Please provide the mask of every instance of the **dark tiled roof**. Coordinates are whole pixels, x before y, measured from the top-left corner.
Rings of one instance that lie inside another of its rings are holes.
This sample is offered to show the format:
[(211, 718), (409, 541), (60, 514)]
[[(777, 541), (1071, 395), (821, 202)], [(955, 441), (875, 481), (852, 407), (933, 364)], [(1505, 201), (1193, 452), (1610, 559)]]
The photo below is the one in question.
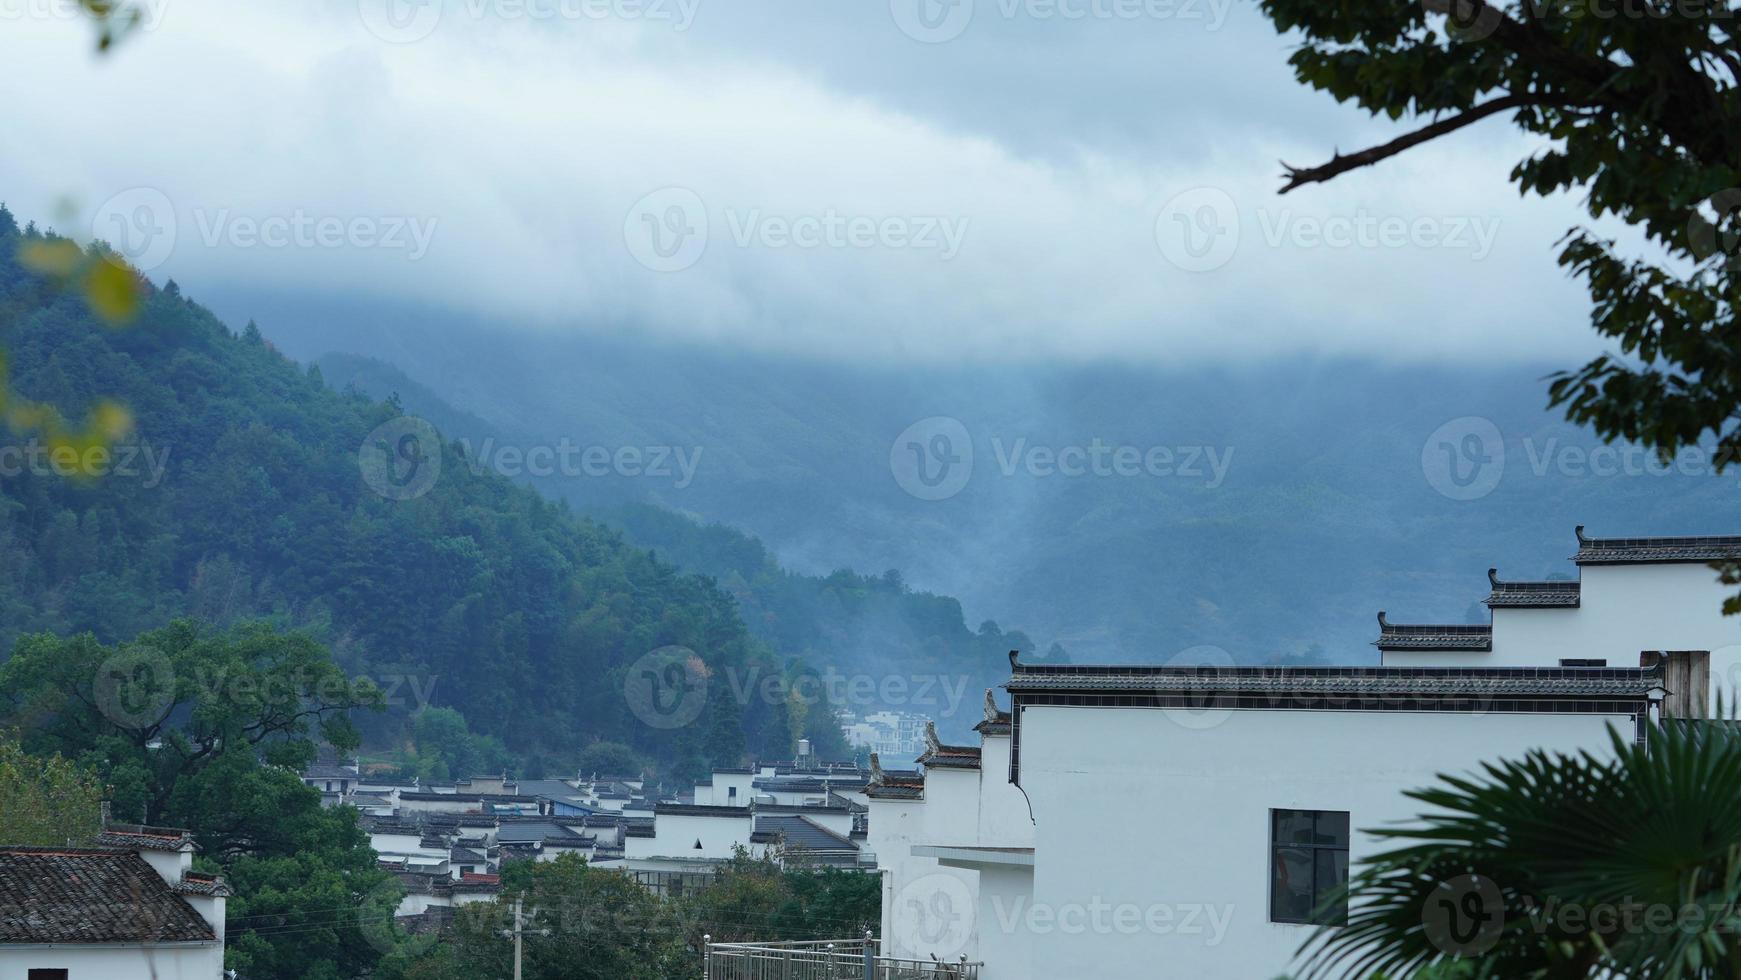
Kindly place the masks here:
[(188, 872), (183, 875), (183, 880), (171, 888), (179, 894), (228, 897), (233, 893), (221, 877)]
[(750, 807), (723, 806), (668, 803), (661, 803), (656, 805), (654, 812), (658, 815), (706, 816), (736, 818), (748, 818), (752, 815)]
[(1378, 615), (1381, 633), (1375, 644), (1380, 650), (1435, 650), (1458, 651), (1490, 651), (1492, 647), (1492, 628), (1488, 624), (1406, 625), (1390, 623), (1382, 610)]
[(788, 849), (803, 851), (856, 851), (857, 847), (850, 839), (802, 816), (764, 816), (757, 818), (752, 837), (755, 842), (764, 843), (781, 840)]
[(940, 742), (934, 722), (927, 721), (925, 731), (926, 751), (915, 761), (930, 768), (979, 769), (981, 760), (981, 748), (976, 747), (946, 745)]
[(1251, 695), (1274, 698), (1278, 704), (1289, 704), (1293, 698), (1351, 699), (1365, 697), (1396, 699), (1605, 698), (1638, 700), (1660, 685), (1660, 668), (1440, 667), (1194, 667), (1126, 665), (1019, 666), (1005, 686), (1014, 693), (1115, 692), (1154, 694)]
[(187, 830), (109, 823), (96, 835), (95, 842), (100, 846), (136, 850), (150, 850), (174, 852), (199, 850)]
[(1556, 580), (1525, 582), (1504, 582), (1497, 577), (1497, 569), (1489, 568), (1488, 573), (1492, 591), (1483, 602), (1490, 607), (1503, 608), (1575, 608), (1581, 604), (1581, 583), (1575, 580)]
[(1575, 529), (1580, 548), (1572, 560), (1579, 564), (1698, 563), (1741, 557), (1741, 535), (1668, 537), (1616, 538), (1590, 538), (1584, 535), (1584, 526), (1580, 525)]
[(989, 688), (985, 690), (984, 717), (982, 721), (975, 725), (974, 730), (984, 736), (1010, 735), (1012, 731), (1011, 713), (998, 709), (994, 692)]
[(872, 799), (907, 800), (921, 800), (924, 786), (923, 775), (912, 772), (883, 770), (877, 752), (870, 755), (871, 779), (865, 791), (867, 796)]
[(306, 780), (357, 780), (361, 778), (358, 771), (342, 765), (316, 763), (301, 773), (301, 777)]
[(212, 942), (217, 939), (208, 923), (136, 853), (109, 849), (16, 847), (0, 850), (0, 944), (183, 942)]

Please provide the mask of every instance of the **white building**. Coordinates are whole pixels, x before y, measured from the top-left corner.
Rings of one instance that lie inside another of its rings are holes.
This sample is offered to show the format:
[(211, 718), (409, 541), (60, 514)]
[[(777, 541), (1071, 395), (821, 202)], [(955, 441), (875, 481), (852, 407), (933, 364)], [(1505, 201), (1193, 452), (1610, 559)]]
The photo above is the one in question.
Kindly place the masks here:
[(99, 848), (0, 847), (0, 980), (216, 980), (223, 976), (225, 907), (230, 892), (222, 879), (191, 872), (195, 844), (184, 831), (110, 824), (98, 838)]
[(870, 844), (885, 879), (882, 955), (975, 962), (980, 980), (1185, 977), (1272, 977), (1289, 973), (1300, 945), (1313, 933), (1312, 908), (1382, 844), (1365, 831), (1419, 815), (1404, 791), (1532, 749), (1607, 752), (1610, 728), (1640, 739), (1661, 716), (1701, 716), (1717, 690), (1732, 689), (1741, 661), (1737, 624), (1719, 616), (1724, 592), (1707, 562), (1741, 553), (1741, 538), (1590, 539), (1578, 529), (1577, 581), (1522, 583), (1492, 577), (1490, 625), (1414, 626), (1381, 620), (1381, 667), (1201, 667), (1012, 664), (1009, 715), (989, 706), (979, 748), (928, 744), (922, 777), (875, 773), (870, 788)]

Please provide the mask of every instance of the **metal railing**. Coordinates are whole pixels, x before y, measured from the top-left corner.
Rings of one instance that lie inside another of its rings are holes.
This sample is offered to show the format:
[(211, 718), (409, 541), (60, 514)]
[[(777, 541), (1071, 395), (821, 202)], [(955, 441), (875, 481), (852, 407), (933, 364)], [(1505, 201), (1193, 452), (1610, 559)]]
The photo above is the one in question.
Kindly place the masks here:
[(709, 936), (706, 948), (706, 980), (980, 980), (982, 963), (967, 962), (964, 956), (955, 961), (905, 959), (878, 955), (877, 939), (768, 943), (712, 943)]

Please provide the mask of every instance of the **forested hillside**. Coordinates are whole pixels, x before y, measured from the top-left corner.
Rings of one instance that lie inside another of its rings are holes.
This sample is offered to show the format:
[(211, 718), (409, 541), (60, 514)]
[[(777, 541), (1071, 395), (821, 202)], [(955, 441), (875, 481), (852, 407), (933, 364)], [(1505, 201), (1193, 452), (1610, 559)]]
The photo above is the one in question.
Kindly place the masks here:
[[(871, 698), (849, 699), (844, 706), (859, 712), (885, 706), (935, 716), (943, 730), (963, 735), (980, 717), (979, 692), (1007, 678), (1007, 651), (1020, 650), (1026, 658), (1068, 659), (1065, 649), (1055, 643), (1042, 646), (1024, 632), (1004, 629), (988, 620), (971, 627), (959, 599), (912, 588), (897, 568), (870, 575), (844, 567), (820, 576), (785, 569), (761, 540), (740, 529), (654, 504), (626, 501), (605, 481), (558, 473), (542, 477), (525, 474), (528, 484), (623, 532), (630, 541), (685, 570), (711, 577), (735, 600), (748, 630), (788, 662), (800, 664), (811, 673), (832, 670), (843, 676), (936, 680), (970, 692), (967, 703), (883, 703)], [(539, 442), (528, 435), (504, 430), (454, 407), (392, 365), (372, 358), (333, 354), (318, 360), (326, 381), (340, 390), (358, 389), (375, 398), (397, 398), (407, 412), (424, 417), (460, 443), (474, 467), (489, 467), (487, 447), (525, 447)]]
[(331, 391), (318, 374), (286, 359), (252, 323), (237, 336), (171, 283), (147, 289), (139, 316), (122, 330), (99, 323), (79, 296), (57, 292), (17, 262), (20, 241), (39, 234), (0, 209), (0, 336), (13, 394), (77, 414), (107, 398), (131, 410), (135, 430), (112, 448), (111, 474), (94, 480), (57, 474), (23, 435), (0, 435), (0, 568), (0, 650), (25, 633), (90, 631), (104, 642), (122, 641), (183, 614), (221, 625), (255, 617), (308, 632), (330, 646), (343, 669), (396, 687), (402, 707), (370, 733), (378, 740), (393, 740), (416, 691), (462, 712), (473, 730), (498, 735), (527, 758), (556, 760), (599, 738), (626, 742), (650, 758), (681, 768), (789, 753), (795, 736), (784, 702), (712, 695), (694, 723), (664, 730), (640, 723), (624, 698), (625, 671), (642, 655), (672, 644), (694, 649), (712, 677), (778, 673), (781, 665), (738, 619), (733, 598), (702, 577), (684, 574), (599, 525), (498, 476), (467, 467), (452, 444), (442, 447), (440, 477), (423, 495), (395, 500), (369, 489), (359, 467), (359, 450), (372, 430), (400, 414), (396, 405)]

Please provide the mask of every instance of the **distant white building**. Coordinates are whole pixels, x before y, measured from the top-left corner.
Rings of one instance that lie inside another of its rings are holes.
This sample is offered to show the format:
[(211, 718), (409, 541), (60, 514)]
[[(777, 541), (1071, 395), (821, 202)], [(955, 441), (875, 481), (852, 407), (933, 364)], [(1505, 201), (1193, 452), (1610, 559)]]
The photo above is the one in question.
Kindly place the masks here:
[(1717, 692), (1740, 689), (1741, 629), (1719, 614), (1724, 593), (1708, 562), (1741, 554), (1741, 538), (1592, 539), (1579, 528), (1575, 582), (1512, 582), (1491, 573), (1490, 624), (1409, 626), (1381, 618), (1382, 667), (1239, 667), (1012, 664), (1008, 715), (990, 705), (978, 747), (941, 745), (933, 734), (916, 775), (876, 771), (869, 787), (869, 845), (885, 878), (882, 955), (969, 963), (961, 972), (985, 980), (1183, 977), (1272, 977), (1290, 972), (1298, 948), (1314, 931), (1313, 908), (1382, 844), (1365, 831), (1417, 816), (1420, 807), (1402, 792), (1531, 749), (1607, 752), (1610, 728), (1641, 740), (1661, 717), (1704, 715)]

